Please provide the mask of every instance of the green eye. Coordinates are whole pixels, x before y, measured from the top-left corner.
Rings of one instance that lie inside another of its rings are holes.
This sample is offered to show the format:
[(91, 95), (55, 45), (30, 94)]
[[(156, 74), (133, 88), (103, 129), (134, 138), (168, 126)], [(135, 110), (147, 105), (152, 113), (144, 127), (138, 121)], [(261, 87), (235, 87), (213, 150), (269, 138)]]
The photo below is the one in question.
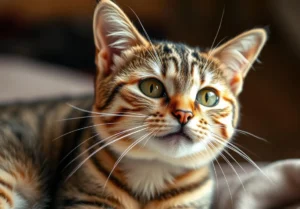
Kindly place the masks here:
[(147, 96), (153, 98), (158, 98), (163, 96), (165, 92), (163, 84), (158, 80), (153, 78), (148, 78), (150, 79), (146, 79), (142, 81), (141, 80), (139, 87), (142, 92)]
[(201, 104), (208, 107), (212, 107), (218, 104), (219, 100), (219, 98), (215, 90), (214, 89), (206, 88), (207, 89), (203, 89), (198, 92), (196, 100)]

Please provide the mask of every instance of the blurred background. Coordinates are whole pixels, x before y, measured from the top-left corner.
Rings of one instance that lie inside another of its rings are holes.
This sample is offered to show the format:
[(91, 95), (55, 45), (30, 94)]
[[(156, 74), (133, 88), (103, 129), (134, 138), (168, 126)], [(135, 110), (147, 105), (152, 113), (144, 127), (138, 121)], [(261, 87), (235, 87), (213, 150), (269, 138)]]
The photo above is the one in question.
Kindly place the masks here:
[[(222, 26), (216, 42), (225, 41), (246, 30), (258, 27), (266, 27), (269, 32), (269, 39), (260, 57), (261, 63), (256, 63), (253, 70), (248, 75), (244, 89), (240, 99), (242, 106), (242, 118), (239, 128), (264, 138), (269, 141), (267, 143), (246, 135), (238, 135), (235, 142), (256, 161), (272, 161), (280, 159), (300, 157), (300, 96), (299, 92), (300, 64), (300, 0), (184, 0), (116, 0), (136, 25), (140, 28), (134, 15), (129, 8), (135, 11), (143, 23), (150, 36), (154, 39), (166, 39), (183, 42), (193, 46), (210, 47), (216, 34), (219, 25), (223, 10), (225, 11)], [(94, 60), (94, 50), (92, 30), (92, 22), (93, 10), (96, 4), (95, 0), (28, 0), (24, 1), (14, 0), (0, 0), (0, 102), (46, 97), (69, 94), (79, 94), (92, 92), (93, 82), (93, 75), (95, 71)]]

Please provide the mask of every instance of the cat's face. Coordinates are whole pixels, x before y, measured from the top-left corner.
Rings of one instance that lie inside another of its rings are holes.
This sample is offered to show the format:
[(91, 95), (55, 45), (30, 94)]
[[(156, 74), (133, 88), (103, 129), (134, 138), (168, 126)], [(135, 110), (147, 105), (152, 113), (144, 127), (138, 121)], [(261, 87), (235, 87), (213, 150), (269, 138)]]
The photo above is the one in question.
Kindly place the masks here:
[(97, 50), (96, 61), (98, 71), (95, 84), (95, 102), (93, 111), (99, 113), (98, 117), (94, 117), (94, 123), (100, 125), (95, 127), (102, 139), (110, 143), (111, 149), (130, 157), (142, 159), (155, 159), (186, 167), (198, 166), (212, 160), (226, 145), (233, 135), (238, 119), (239, 110), (237, 96), (241, 92), (243, 80), (262, 47), (266, 38), (265, 32), (260, 29), (254, 30), (243, 34), (216, 49), (206, 52), (202, 52), (182, 44), (160, 42), (152, 44), (140, 35), (125, 15), (117, 6), (108, 0), (104, 0), (96, 7), (94, 25), (95, 41)]

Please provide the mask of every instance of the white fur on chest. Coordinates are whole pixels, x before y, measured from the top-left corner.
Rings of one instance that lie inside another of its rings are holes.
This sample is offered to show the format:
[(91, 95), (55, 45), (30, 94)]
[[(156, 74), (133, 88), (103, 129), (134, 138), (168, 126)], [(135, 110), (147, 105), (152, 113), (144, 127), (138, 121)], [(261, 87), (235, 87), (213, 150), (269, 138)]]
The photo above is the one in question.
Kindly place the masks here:
[(125, 159), (122, 162), (121, 168), (124, 172), (126, 176), (128, 185), (136, 194), (141, 195), (146, 197), (144, 198), (149, 198), (163, 190), (165, 187), (166, 183), (172, 183), (175, 177), (183, 173), (184, 173), (185, 169), (176, 167), (162, 162), (157, 161), (139, 160), (129, 159)]

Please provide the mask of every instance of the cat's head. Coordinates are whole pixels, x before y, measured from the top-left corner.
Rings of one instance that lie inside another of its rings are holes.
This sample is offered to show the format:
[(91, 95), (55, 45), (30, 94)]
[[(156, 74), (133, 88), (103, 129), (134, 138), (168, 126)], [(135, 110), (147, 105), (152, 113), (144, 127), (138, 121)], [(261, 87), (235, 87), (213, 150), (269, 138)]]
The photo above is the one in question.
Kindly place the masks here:
[(96, 48), (96, 56), (97, 74), (95, 82), (95, 100), (93, 111), (98, 112), (93, 119), (101, 138), (111, 144), (110, 148), (119, 153), (133, 158), (144, 159), (154, 159), (181, 166), (192, 167), (206, 163), (218, 155), (234, 135), (239, 116), (238, 96), (242, 90), (243, 82), (251, 66), (256, 59), (266, 40), (266, 32), (262, 29), (255, 29), (242, 34), (217, 48), (207, 51), (203, 51), (181, 44), (166, 42), (157, 42), (153, 43), (140, 34), (120, 8), (109, 0), (102, 0), (97, 6), (94, 16), (94, 36)]

